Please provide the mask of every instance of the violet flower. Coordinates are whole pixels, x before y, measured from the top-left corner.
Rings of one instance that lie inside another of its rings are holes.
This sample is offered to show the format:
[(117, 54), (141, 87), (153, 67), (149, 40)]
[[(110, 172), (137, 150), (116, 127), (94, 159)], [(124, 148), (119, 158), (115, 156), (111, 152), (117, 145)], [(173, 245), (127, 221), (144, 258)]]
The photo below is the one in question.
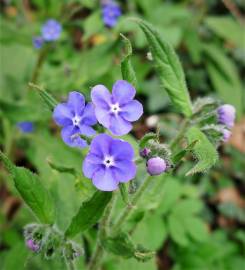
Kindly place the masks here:
[(118, 19), (121, 15), (122, 14), (120, 6), (115, 2), (111, 0), (109, 1), (104, 1), (104, 3), (102, 3), (102, 16), (104, 23), (106, 26), (111, 28), (115, 26), (117, 23)]
[(166, 171), (167, 167), (167, 165), (164, 159), (163, 159), (159, 157), (153, 157), (155, 158), (150, 158), (147, 162), (147, 172), (151, 175), (159, 175), (165, 171)]
[(233, 106), (229, 104), (225, 104), (221, 106), (217, 109), (218, 118), (218, 122), (225, 125), (229, 128), (232, 128), (234, 124), (236, 111), (234, 107), (235, 106)]
[(141, 103), (133, 99), (136, 93), (135, 88), (131, 84), (123, 80), (119, 80), (113, 85), (112, 94), (109, 91), (104, 85), (98, 85), (94, 87), (91, 92), (91, 97), (92, 101), (95, 106), (95, 112), (98, 122), (111, 131), (112, 134), (120, 136), (129, 133), (132, 128), (131, 122), (135, 121), (139, 119), (143, 113), (143, 108)]
[(53, 115), (54, 120), (58, 125), (62, 127), (61, 135), (64, 142), (68, 145), (72, 147), (76, 147), (83, 148), (87, 146), (87, 142), (79, 136), (81, 134), (87, 136), (95, 135), (95, 130), (91, 126), (95, 125), (97, 121), (94, 113), (94, 109), (93, 105), (89, 102), (86, 106), (84, 97), (81, 93), (73, 91), (69, 93), (69, 97), (67, 103), (58, 104), (54, 110)]
[(100, 134), (93, 139), (90, 148), (90, 150), (83, 163), (83, 172), (86, 177), (91, 179), (96, 188), (103, 191), (112, 191), (118, 188), (118, 184), (127, 182), (134, 178), (136, 174), (136, 166), (133, 160), (134, 156), (134, 152), (132, 147), (129, 143), (119, 139), (115, 139), (106, 134)]
[(227, 142), (230, 138), (231, 136), (231, 131), (227, 129), (223, 129), (222, 134), (223, 132), (223, 142)]
[(39, 250), (40, 246), (33, 241), (35, 240), (29, 239), (26, 241), (26, 246), (31, 250), (34, 252), (37, 252)]
[(32, 40), (34, 48), (39, 49), (43, 46), (44, 42), (44, 41), (43, 37), (39, 36), (36, 36), (35, 38), (34, 36)]
[(60, 36), (62, 29), (62, 28), (61, 24), (57, 21), (53, 19), (48, 19), (43, 25), (41, 30), (42, 32), (42, 36), (44, 40), (48, 42), (57, 40)]
[(32, 133), (34, 130), (34, 124), (32, 122), (26, 121), (21, 122), (17, 123), (17, 126), (21, 132), (26, 133)]

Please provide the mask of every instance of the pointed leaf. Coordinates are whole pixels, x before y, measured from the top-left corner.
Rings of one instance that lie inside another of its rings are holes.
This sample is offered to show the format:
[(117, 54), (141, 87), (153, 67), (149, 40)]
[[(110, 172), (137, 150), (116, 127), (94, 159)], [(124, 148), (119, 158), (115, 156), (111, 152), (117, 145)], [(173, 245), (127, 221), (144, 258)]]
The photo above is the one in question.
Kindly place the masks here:
[(152, 55), (155, 62), (155, 66), (163, 86), (166, 90), (172, 102), (177, 109), (186, 116), (189, 117), (192, 115), (192, 106), (188, 90), (186, 85), (185, 76), (180, 62), (172, 46), (166, 41), (161, 38), (159, 34), (154, 27), (150, 24), (142, 20), (137, 20), (137, 22), (143, 31), (149, 44)]
[(90, 200), (87, 201), (83, 203), (78, 212), (73, 218), (70, 224), (65, 233), (66, 236), (71, 237), (75, 236), (77, 233), (82, 232), (94, 225), (96, 224), (101, 217), (103, 213), (106, 206), (110, 200), (112, 196), (112, 192), (106, 192), (96, 191)]
[(33, 173), (27, 169), (20, 167), (15, 166), (1, 151), (0, 153), (0, 157), (8, 170), (12, 174), (15, 186), (25, 203), (30, 207), (33, 212), (42, 223), (53, 224), (55, 220), (55, 209), (53, 201), (48, 191), (44, 187), (36, 174)]
[(190, 143), (194, 141), (194, 140), (198, 140), (198, 141), (195, 145), (192, 151), (193, 155), (198, 159), (198, 163), (189, 171), (188, 171), (186, 175), (190, 175), (201, 172), (204, 172), (211, 168), (217, 162), (218, 158), (218, 154), (215, 148), (205, 135), (200, 129), (196, 127), (193, 127), (188, 130), (186, 134), (188, 142)]

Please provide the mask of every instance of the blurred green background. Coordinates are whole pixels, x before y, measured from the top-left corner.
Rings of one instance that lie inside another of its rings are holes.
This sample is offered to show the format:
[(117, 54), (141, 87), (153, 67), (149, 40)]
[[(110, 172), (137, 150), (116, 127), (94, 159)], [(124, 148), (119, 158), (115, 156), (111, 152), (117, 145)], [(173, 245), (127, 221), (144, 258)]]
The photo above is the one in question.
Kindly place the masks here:
[[(178, 168), (176, 176), (165, 179), (164, 188), (157, 196), (162, 198), (160, 206), (156, 211), (153, 198), (148, 211), (133, 237), (150, 248), (159, 250), (157, 258), (144, 264), (131, 260), (122, 261), (113, 257), (105, 261), (104, 270), (129, 269), (152, 270), (156, 269), (191, 270), (240, 270), (245, 268), (245, 161), (244, 157), (245, 147), (245, 95), (243, 78), (245, 74), (245, 42), (244, 21), (245, 3), (241, 0), (185, 0), (181, 1), (143, 0), (118, 1), (123, 13), (115, 27), (110, 29), (104, 26), (99, 0), (1, 0), (0, 47), (0, 147), (17, 165), (26, 167), (39, 174), (47, 187), (49, 188), (59, 210), (58, 225), (61, 230), (65, 229), (81, 202), (87, 199), (88, 191), (83, 181), (73, 179), (69, 174), (60, 174), (48, 165), (47, 159), (59, 164), (76, 167), (80, 171), (83, 152), (68, 147), (61, 140), (58, 129), (54, 124), (49, 110), (41, 100), (36, 91), (27, 86), (33, 80), (55, 96), (57, 100), (65, 100), (68, 92), (75, 90), (82, 92), (89, 101), (91, 87), (100, 83), (110, 88), (116, 80), (121, 79), (120, 62), (124, 54), (124, 44), (119, 34), (123, 33), (131, 40), (133, 48), (132, 62), (138, 79), (137, 97), (144, 105), (144, 116), (135, 126), (131, 134), (125, 137), (133, 144), (148, 131), (154, 130), (159, 123), (161, 137), (166, 142), (176, 134), (181, 120), (170, 103), (167, 94), (161, 89), (150, 58), (146, 41), (138, 26), (127, 18), (132, 17), (140, 17), (150, 22), (156, 26), (164, 39), (172, 44), (181, 60), (192, 99), (208, 95), (235, 106), (237, 111), (237, 123), (233, 129), (233, 135), (228, 144), (220, 148), (220, 162), (209, 172), (191, 177), (184, 177), (185, 168), (191, 166), (191, 160)], [(32, 215), (21, 201), (7, 173), (0, 164), (0, 269), (8, 270), (25, 269), (65, 269), (60, 260), (44, 261), (39, 256), (31, 254), (24, 245), (22, 230), (25, 225), (35, 221)], [(33, 48), (32, 37), (39, 35), (42, 24), (49, 18), (54, 18), (62, 24), (63, 30), (60, 39), (41, 50)], [(36, 129), (30, 134), (23, 134), (16, 126), (20, 121), (32, 121)], [(94, 229), (78, 241), (86, 244), (94, 241)], [(86, 256), (78, 260), (79, 269), (82, 269)]]

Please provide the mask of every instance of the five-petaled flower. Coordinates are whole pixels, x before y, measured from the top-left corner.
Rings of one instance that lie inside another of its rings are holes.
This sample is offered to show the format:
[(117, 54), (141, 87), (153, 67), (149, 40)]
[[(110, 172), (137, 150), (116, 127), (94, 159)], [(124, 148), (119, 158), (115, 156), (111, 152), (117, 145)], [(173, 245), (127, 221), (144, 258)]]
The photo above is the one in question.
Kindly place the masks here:
[(120, 136), (128, 133), (132, 128), (131, 122), (138, 120), (141, 116), (143, 112), (143, 108), (142, 104), (138, 101), (133, 99), (136, 93), (135, 88), (131, 84), (123, 80), (119, 80), (113, 85), (112, 94), (109, 91), (104, 85), (98, 85), (92, 88), (91, 97), (92, 101), (95, 106), (95, 112), (98, 122), (111, 131), (112, 134)]
[(107, 0), (106, 2), (105, 0), (103, 4), (102, 2), (102, 14), (103, 20), (105, 25), (111, 28), (115, 26), (117, 23), (118, 19), (121, 15), (122, 14), (120, 6), (118, 4), (111, 0)]
[(134, 156), (134, 152), (132, 147), (129, 143), (119, 139), (115, 139), (106, 134), (100, 134), (93, 139), (90, 148), (89, 152), (85, 159), (83, 163), (83, 172), (86, 177), (92, 179), (93, 184), (99, 189), (103, 191), (112, 191), (118, 188), (118, 184), (127, 182), (134, 178), (136, 173), (136, 166), (133, 160)]
[(48, 42), (57, 40), (60, 36), (62, 29), (62, 28), (61, 24), (57, 21), (53, 19), (48, 19), (43, 25), (41, 30), (42, 32), (42, 36), (44, 40)]
[(94, 113), (94, 109), (93, 105), (89, 102), (86, 106), (84, 97), (81, 93), (73, 91), (69, 93), (68, 103), (64, 103), (58, 104), (54, 110), (53, 114), (53, 118), (55, 122), (59, 125), (63, 127), (61, 132), (62, 138), (66, 144), (72, 147), (78, 147), (83, 148), (87, 146), (87, 142), (79, 136), (81, 135), (90, 136), (95, 135), (95, 130), (91, 126), (95, 125), (97, 121)]

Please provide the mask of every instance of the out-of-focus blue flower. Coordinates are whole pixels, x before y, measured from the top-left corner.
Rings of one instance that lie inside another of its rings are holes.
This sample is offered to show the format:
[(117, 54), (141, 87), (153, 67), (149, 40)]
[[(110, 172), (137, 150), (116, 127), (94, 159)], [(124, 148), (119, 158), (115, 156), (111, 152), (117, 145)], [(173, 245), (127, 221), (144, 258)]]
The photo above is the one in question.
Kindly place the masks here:
[(167, 165), (164, 159), (163, 159), (159, 157), (153, 157), (155, 158), (150, 158), (147, 162), (147, 170), (150, 175), (159, 175), (165, 171), (166, 171), (167, 167)]
[(141, 103), (134, 99), (136, 92), (135, 88), (131, 84), (123, 80), (119, 80), (113, 85), (112, 94), (109, 91), (104, 85), (98, 85), (94, 87), (91, 92), (91, 97), (92, 101), (95, 106), (95, 112), (98, 122), (111, 131), (112, 134), (120, 136), (128, 133), (132, 128), (131, 122), (135, 121), (139, 119), (143, 113), (143, 107)]
[(229, 128), (232, 128), (234, 124), (236, 112), (235, 107), (229, 104), (225, 104), (221, 106), (217, 109), (218, 118), (218, 122), (225, 125)]
[(17, 123), (17, 127), (19, 128), (21, 132), (26, 133), (32, 133), (34, 130), (34, 124), (32, 122), (26, 121), (21, 122)]
[(44, 40), (41, 36), (35, 36), (37, 37), (33, 37), (33, 40), (32, 38), (34, 48), (39, 49), (43, 46)]
[(78, 92), (74, 91), (69, 93), (68, 103), (64, 103), (58, 104), (54, 110), (53, 115), (53, 119), (58, 125), (63, 127), (61, 133), (62, 138), (64, 142), (68, 145), (72, 147), (76, 147), (83, 148), (87, 146), (87, 142), (80, 137), (80, 134), (87, 136), (93, 136), (96, 132), (91, 126), (96, 124), (97, 121), (94, 113), (94, 109), (93, 104), (89, 103), (85, 106), (85, 100), (83, 95)]
[(83, 172), (85, 176), (91, 179), (96, 188), (103, 191), (112, 191), (118, 188), (118, 184), (121, 182), (124, 183), (129, 181), (135, 177), (136, 171), (136, 166), (133, 160), (134, 156), (134, 152), (132, 147), (129, 143), (119, 139), (115, 139), (106, 134), (100, 134), (93, 139), (90, 148), (90, 150), (83, 163)]
[(102, 3), (102, 14), (103, 20), (105, 25), (112, 28), (113, 27), (115, 26), (118, 20), (118, 19), (121, 15), (122, 14), (120, 6), (118, 4), (111, 0), (107, 1), (104, 1), (104, 3)]
[(61, 24), (57, 21), (53, 19), (48, 19), (50, 20), (46, 21), (42, 27), (42, 31), (41, 29), (43, 39), (46, 41), (53, 41), (57, 40), (60, 36), (62, 29), (62, 28)]

